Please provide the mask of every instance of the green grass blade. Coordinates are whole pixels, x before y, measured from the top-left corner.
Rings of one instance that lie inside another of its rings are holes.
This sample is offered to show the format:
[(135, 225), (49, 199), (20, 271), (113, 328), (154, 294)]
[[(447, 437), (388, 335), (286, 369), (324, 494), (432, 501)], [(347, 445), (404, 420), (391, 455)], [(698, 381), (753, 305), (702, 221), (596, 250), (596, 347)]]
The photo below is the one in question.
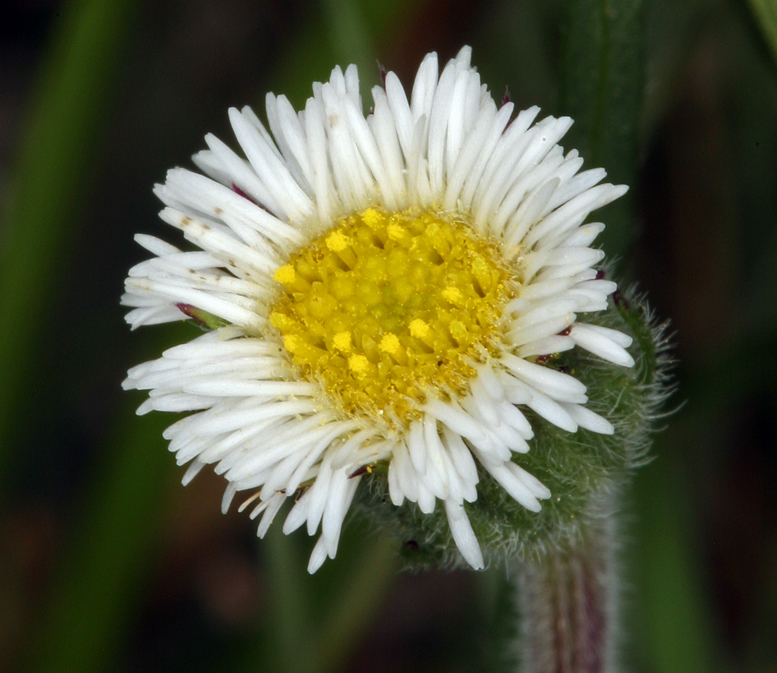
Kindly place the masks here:
[(42, 630), (32, 647), (36, 657), (31, 669), (37, 673), (60, 673), (67, 670), (88, 673), (112, 670), (116, 655), (142, 592), (137, 591), (154, 559), (150, 552), (159, 532), (155, 526), (174, 473), (160, 433), (171, 422), (168, 415), (155, 414), (139, 419), (132, 413), (138, 398), (134, 396), (108, 445), (106, 462), (93, 481), (94, 487), (85, 504), (80, 521), (60, 564)]
[(383, 604), (387, 592), (396, 576), (396, 553), (386, 538), (371, 539), (371, 533), (356, 521), (350, 521), (342, 533), (336, 559), (327, 561), (312, 577), (306, 570), (313, 540), (298, 532), (286, 537), (282, 532), (282, 520), (274, 522), (265, 538), (259, 542), (270, 594), (255, 637), (225, 665), (230, 671), (263, 672), (282, 670), (294, 673), (329, 673), (341, 670), (371, 624), (377, 608)]
[(24, 381), (38, 342), (35, 337), (43, 329), (50, 303), (50, 297), (76, 239), (78, 213), (88, 182), (93, 155), (104, 125), (100, 121), (116, 86), (121, 47), (133, 24), (132, 18), (139, 3), (128, 0), (82, 0), (72, 3), (63, 12), (41, 70), (8, 199), (3, 215), (3, 238), (0, 248), (0, 367), (4, 380), (0, 388), (0, 483), (8, 457), (10, 436), (16, 412), (24, 400)]
[(323, 0), (322, 4), (327, 21), (328, 36), (334, 52), (344, 68), (349, 63), (355, 63), (359, 70), (360, 75), (369, 82), (376, 79), (377, 69), (374, 43), (362, 12), (354, 0)]
[(770, 49), (776, 65), (777, 65), (777, 3), (773, 0), (747, 0), (753, 14)]
[(282, 670), (291, 673), (318, 673), (321, 669), (311, 641), (315, 633), (313, 622), (309, 578), (306, 568), (307, 559), (296, 539), (282, 533), (282, 521), (277, 521), (270, 528), (266, 537), (260, 542), (267, 559), (267, 579), (272, 591), (270, 604), (272, 612), (270, 624), (273, 634), (271, 651), (267, 652), (266, 643), (261, 642), (259, 655), (261, 664), (257, 664), (251, 647), (245, 659), (250, 664), (238, 666), (238, 670)]
[[(576, 120), (566, 139), (570, 148), (578, 148), (588, 167), (605, 167), (609, 181), (634, 187), (637, 138), (641, 109), (644, 79), (645, 10), (643, 0), (568, 0), (562, 38), (560, 111)], [(609, 257), (623, 255), (627, 252), (632, 232), (632, 191), (608, 207), (602, 216), (607, 228), (602, 236), (602, 244)]]
[(366, 544), (362, 536), (362, 549), (356, 552), (356, 562), (349, 564), (352, 569), (347, 582), (342, 582), (338, 598), (329, 611), (324, 622), (325, 626), (319, 639), (319, 657), (323, 671), (334, 672), (344, 670), (347, 659), (370, 624), (377, 607), (382, 605), (389, 589), (396, 580), (397, 561), (395, 552), (386, 537), (380, 537)]
[(690, 526), (686, 520), (689, 515), (673, 470), (665, 464), (657, 462), (643, 469), (636, 480), (635, 487), (638, 509), (638, 598), (648, 651), (642, 655), (650, 659), (646, 663), (655, 673), (709, 673), (721, 669), (717, 664), (719, 659), (711, 622), (709, 606), (705, 605), (704, 591), (700, 583), (697, 568), (700, 562), (694, 559), (689, 542)]
[(377, 1), (361, 0), (322, 0), (319, 4), (313, 5), (301, 30), (288, 40), (288, 47), (270, 84), (270, 91), (285, 94), (297, 109), (304, 108), (305, 100), (312, 95), (311, 84), (315, 81), (327, 81), (333, 67), (338, 64), (344, 68), (353, 62), (358, 65), (362, 97), (366, 106), (371, 99), (369, 89), (380, 81), (377, 61), (386, 57), (380, 49), (385, 45), (387, 49), (390, 41), (396, 34), (398, 24), (409, 11), (420, 11), (426, 1), (412, 3), (408, 0)]

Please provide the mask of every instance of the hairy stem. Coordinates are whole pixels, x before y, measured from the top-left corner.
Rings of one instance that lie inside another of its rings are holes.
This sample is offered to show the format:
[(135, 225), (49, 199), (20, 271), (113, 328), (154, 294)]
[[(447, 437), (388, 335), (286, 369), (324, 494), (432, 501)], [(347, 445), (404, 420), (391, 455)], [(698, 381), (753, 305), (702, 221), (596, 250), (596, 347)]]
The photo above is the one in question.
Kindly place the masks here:
[(525, 673), (603, 673), (613, 669), (613, 637), (616, 591), (612, 548), (614, 535), (612, 517), (597, 520), (586, 528), (582, 539), (567, 543), (565, 547), (549, 552), (541, 559), (523, 565), (518, 572), (517, 598), (522, 622), (520, 655)]

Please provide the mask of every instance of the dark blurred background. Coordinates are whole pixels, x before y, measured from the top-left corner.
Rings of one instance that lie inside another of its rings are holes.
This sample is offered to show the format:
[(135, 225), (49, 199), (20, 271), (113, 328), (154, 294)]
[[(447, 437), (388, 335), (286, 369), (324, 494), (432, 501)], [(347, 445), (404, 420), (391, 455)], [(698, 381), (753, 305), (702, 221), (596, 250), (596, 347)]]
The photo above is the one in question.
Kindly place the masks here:
[[(276, 529), (261, 543), (247, 515), (218, 511), (224, 482), (206, 469), (187, 489), (160, 433), (172, 416), (133, 417), (142, 396), (119, 389), (127, 368), (196, 333), (188, 326), (161, 327), (130, 334), (118, 302), (127, 269), (146, 255), (131, 239), (136, 231), (176, 239), (155, 216), (160, 207), (150, 191), (170, 167), (190, 164), (209, 131), (231, 143), (226, 108), (251, 104), (263, 113), (264, 92), (286, 93), (297, 107), (336, 64), (359, 63), (365, 103), (379, 75), (376, 58), (409, 86), (423, 54), (435, 49), (445, 62), (465, 43), (474, 46), (473, 62), (497, 99), (507, 87), (518, 109), (538, 104), (545, 114), (568, 114), (561, 70), (569, 15), (564, 0), (438, 0), (386, 2), (359, 0), (158, 0), (154, 2), (21, 0), (0, 6), (0, 368), (0, 671), (474, 671), (490, 648), (494, 607), (505, 572), (396, 574), (390, 545), (352, 524), (336, 558), (311, 579), (304, 570), (310, 544), (303, 532), (285, 539)], [(777, 6), (769, 0), (654, 0), (641, 3), (644, 21), (644, 86), (636, 134), (630, 213), (614, 219), (623, 232), (618, 273), (627, 282), (638, 280), (658, 316), (672, 323), (678, 392), (670, 399), (650, 464), (639, 472), (624, 504), (623, 669), (639, 673), (777, 671), (777, 226)]]

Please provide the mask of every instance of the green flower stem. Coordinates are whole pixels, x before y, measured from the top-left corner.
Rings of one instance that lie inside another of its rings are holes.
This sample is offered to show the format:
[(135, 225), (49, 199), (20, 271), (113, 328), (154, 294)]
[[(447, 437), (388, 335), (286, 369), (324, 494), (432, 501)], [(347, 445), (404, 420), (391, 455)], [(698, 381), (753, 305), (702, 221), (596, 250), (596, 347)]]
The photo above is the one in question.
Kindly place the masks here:
[(516, 593), (521, 623), (519, 656), (523, 661), (522, 670), (526, 673), (602, 673), (611, 670), (613, 661), (614, 604), (617, 592), (613, 562), (613, 521), (610, 517), (592, 522), (584, 531), (584, 539), (569, 543), (565, 548), (550, 551), (541, 559), (522, 564), (518, 572)]

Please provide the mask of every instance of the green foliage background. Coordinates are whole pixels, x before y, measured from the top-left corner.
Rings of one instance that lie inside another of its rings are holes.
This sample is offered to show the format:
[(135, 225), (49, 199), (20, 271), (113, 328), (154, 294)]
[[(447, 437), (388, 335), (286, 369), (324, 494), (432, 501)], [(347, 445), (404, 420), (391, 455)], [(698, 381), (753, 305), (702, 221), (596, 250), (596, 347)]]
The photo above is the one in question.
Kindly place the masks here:
[(639, 279), (660, 316), (673, 320), (679, 361), (676, 412), (656, 441), (653, 463), (639, 472), (628, 500), (622, 558), (628, 587), (624, 597), (625, 667), (638, 673), (774, 671), (777, 666), (777, 450), (777, 226), (777, 7), (773, 0), (499, 0), (475, 3), (458, 0), (296, 0), (240, 1), (40, 0), (1, 11), (0, 111), (0, 529), (0, 669), (15, 671), (445, 671), (477, 671), (499, 627), (503, 572), (397, 575), (392, 542), (358, 524), (347, 529), (337, 558), (311, 579), (305, 571), (310, 544), (304, 535), (284, 537), (277, 528), (260, 544), (246, 515), (217, 513), (222, 480), (204, 474), (185, 490), (160, 434), (170, 418), (133, 416), (141, 397), (122, 394), (118, 386), (127, 368), (194, 334), (181, 326), (128, 334), (118, 303), (124, 272), (143, 255), (130, 239), (137, 231), (165, 236), (150, 189), (169, 166), (186, 165), (208, 131), (229, 140), (226, 107), (250, 102), (261, 109), (264, 91), (284, 92), (298, 107), (335, 64), (358, 63), (365, 88), (379, 81), (376, 58), (409, 84), (422, 55), (436, 49), (445, 61), (465, 43), (474, 47), (474, 61), (497, 98), (505, 85), (519, 108), (540, 104), (544, 114), (570, 114), (577, 122), (563, 143), (634, 189), (600, 215), (608, 225), (603, 244), (624, 279)]

